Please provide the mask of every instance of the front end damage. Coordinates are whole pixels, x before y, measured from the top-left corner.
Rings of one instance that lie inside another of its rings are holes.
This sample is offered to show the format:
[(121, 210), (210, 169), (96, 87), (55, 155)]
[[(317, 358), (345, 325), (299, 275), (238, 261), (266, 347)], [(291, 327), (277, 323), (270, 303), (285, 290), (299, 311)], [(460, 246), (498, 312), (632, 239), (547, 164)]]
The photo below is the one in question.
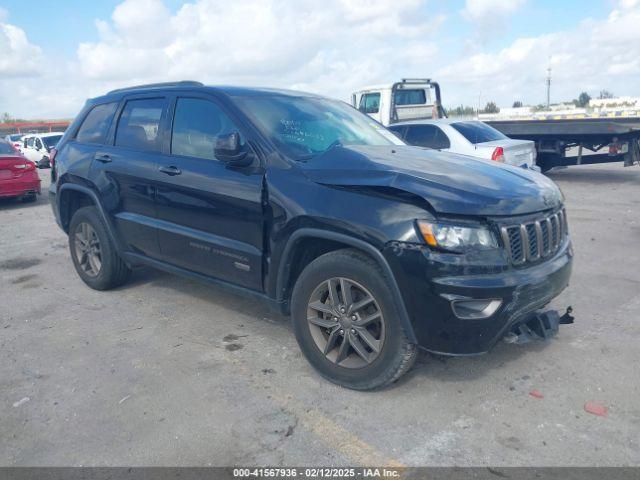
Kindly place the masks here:
[(424, 246), (397, 244), (389, 245), (384, 253), (398, 280), (419, 346), (433, 353), (448, 355), (475, 355), (487, 352), (506, 337), (507, 341), (522, 343), (538, 338), (549, 338), (558, 331), (558, 325), (572, 323), (571, 310), (564, 314), (550, 310), (548, 306), (569, 284), (571, 273), (573, 252), (569, 238), (565, 239), (554, 255), (538, 263), (519, 268), (510, 267), (505, 252), (478, 254), (474, 253), (456, 255), (436, 252)]
[(559, 332), (559, 325), (574, 324), (573, 310), (570, 305), (562, 316), (555, 310), (550, 310), (543, 312), (537, 312), (523, 321), (518, 322), (512, 326), (509, 332), (505, 335), (504, 339), (505, 343), (525, 344), (535, 340), (547, 340)]

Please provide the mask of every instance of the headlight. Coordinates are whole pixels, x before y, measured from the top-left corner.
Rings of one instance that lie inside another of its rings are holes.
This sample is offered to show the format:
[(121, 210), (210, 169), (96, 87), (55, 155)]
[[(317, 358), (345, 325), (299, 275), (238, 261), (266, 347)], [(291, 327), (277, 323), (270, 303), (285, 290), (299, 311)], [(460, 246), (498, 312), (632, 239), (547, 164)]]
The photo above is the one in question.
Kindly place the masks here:
[(417, 223), (421, 234), (425, 241), (429, 246), (455, 252), (459, 252), (476, 249), (494, 249), (498, 247), (497, 241), (494, 235), (488, 228), (480, 226), (468, 226), (439, 223), (435, 223), (419, 220)]

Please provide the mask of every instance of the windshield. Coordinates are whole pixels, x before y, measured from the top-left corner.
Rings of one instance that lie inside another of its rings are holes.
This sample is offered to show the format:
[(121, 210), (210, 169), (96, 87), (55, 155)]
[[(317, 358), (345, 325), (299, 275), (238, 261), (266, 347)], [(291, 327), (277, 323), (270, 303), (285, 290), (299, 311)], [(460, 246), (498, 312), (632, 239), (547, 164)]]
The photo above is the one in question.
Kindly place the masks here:
[(338, 145), (403, 145), (404, 143), (393, 134), (371, 119), (345, 103), (317, 97), (296, 97), (285, 95), (236, 97), (237, 104), (265, 135), (271, 139), (291, 157), (296, 160), (307, 160)]
[(12, 145), (4, 141), (0, 141), (0, 154), (12, 154), (14, 155), (18, 153), (15, 150)]
[(451, 126), (466, 138), (470, 143), (475, 144), (506, 139), (507, 137), (499, 131), (488, 125), (482, 122), (476, 121), (470, 121), (466, 122), (460, 122), (452, 123)]
[(13, 141), (17, 141), (21, 139), (23, 135), (21, 134), (12, 134), (14, 135), (9, 135), (10, 140)]
[(54, 147), (59, 141), (62, 137), (62, 135), (57, 135), (53, 136), (41, 137), (44, 144), (47, 148), (52, 147)]

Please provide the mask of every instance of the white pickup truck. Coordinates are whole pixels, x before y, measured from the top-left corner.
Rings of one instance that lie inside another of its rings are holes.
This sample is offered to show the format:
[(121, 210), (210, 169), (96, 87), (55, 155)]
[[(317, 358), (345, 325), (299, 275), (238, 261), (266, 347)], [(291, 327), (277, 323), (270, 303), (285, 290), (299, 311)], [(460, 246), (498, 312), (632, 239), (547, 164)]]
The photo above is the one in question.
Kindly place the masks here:
[(352, 94), (352, 105), (364, 113), (369, 115), (380, 123), (386, 126), (403, 121), (429, 118), (434, 119), (446, 117), (440, 101), (440, 88), (437, 82), (433, 82), (429, 79), (402, 79), (401, 81), (391, 84), (365, 87)]

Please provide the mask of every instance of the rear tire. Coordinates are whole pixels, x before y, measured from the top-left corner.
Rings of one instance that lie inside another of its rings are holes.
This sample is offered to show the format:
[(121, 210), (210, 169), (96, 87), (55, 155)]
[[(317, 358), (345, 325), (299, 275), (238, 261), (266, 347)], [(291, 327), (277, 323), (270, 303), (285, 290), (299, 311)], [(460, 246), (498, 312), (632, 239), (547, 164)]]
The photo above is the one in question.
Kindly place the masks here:
[[(399, 310), (391, 293), (390, 282), (378, 264), (371, 258), (355, 250), (346, 249), (328, 253), (317, 258), (306, 267), (300, 275), (293, 289), (291, 303), (291, 312), (294, 331), (301, 350), (311, 365), (325, 378), (344, 387), (357, 390), (370, 390), (384, 387), (394, 382), (411, 368), (417, 355), (416, 346), (409, 342), (399, 320)], [(343, 290), (348, 292), (345, 298)]]
[(25, 203), (32, 203), (36, 201), (37, 200), (37, 196), (35, 193), (31, 193), (22, 197), (22, 202)]
[(72, 261), (80, 278), (90, 287), (97, 290), (108, 290), (122, 285), (130, 278), (132, 271), (119, 256), (109, 236), (101, 216), (96, 208), (92, 206), (77, 209), (70, 223), (69, 234), (69, 245)]

